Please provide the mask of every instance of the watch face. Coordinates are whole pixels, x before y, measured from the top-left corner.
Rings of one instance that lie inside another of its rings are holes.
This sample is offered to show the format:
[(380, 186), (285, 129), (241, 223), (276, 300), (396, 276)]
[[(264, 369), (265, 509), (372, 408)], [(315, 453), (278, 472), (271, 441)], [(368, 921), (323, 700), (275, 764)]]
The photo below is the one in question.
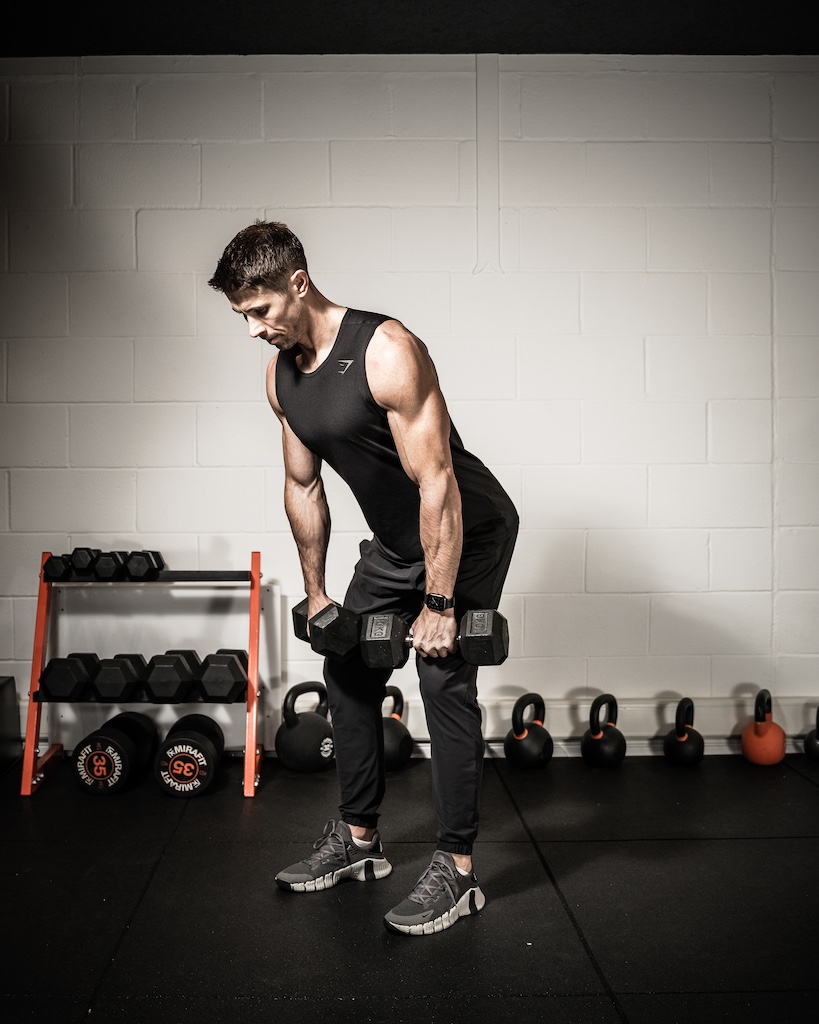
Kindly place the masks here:
[(440, 595), (434, 594), (430, 594), (426, 596), (426, 604), (432, 611), (441, 612), (445, 611), (448, 605), (447, 599)]

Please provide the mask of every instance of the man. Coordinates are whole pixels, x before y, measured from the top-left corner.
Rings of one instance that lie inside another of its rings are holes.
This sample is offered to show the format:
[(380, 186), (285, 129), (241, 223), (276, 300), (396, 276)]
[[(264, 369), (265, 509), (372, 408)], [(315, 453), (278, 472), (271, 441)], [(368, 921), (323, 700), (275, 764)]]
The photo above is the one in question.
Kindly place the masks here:
[[(210, 283), (248, 323), (250, 334), (277, 348), (267, 372), (267, 395), (282, 427), (285, 476), (285, 507), (299, 554), (310, 618), (332, 603), (325, 590), (325, 561), (330, 533), (330, 516), (320, 470), (325, 459), (350, 486), (374, 535), (360, 545), (361, 554), (343, 606), (358, 615), (377, 612), (397, 613), (410, 625), (430, 738), (434, 804), (439, 822), (437, 851), (408, 898), (384, 916), (387, 929), (413, 935), (443, 930), (485, 904), (470, 858), (477, 831), (483, 748), (475, 666), (467, 664), (458, 651), (457, 624), (468, 609), (497, 607), (517, 535), (518, 517), (511, 500), (484, 465), (465, 450), (449, 416), (426, 346), (400, 323), (385, 315), (347, 309), (325, 298), (312, 283), (301, 243), (284, 224), (257, 222), (238, 233), (223, 252)], [(358, 653), (349, 661), (324, 660), (340, 791), (339, 822), (328, 822), (311, 855), (277, 874), (277, 885), (290, 892), (318, 892), (350, 877), (361, 880), (382, 878), (392, 872), (377, 831), (379, 807), (385, 791), (382, 710), (389, 669), (369, 669)]]

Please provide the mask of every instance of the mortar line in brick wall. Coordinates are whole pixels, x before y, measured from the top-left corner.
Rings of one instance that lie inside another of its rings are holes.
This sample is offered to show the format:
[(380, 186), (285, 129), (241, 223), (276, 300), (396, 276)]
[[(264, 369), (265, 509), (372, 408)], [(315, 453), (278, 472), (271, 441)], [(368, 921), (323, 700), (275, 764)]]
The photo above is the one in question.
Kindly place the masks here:
[(777, 674), (778, 638), (778, 591), (777, 587), (779, 550), (779, 532), (777, 522), (777, 511), (780, 475), (779, 442), (779, 414), (776, 366), (776, 310), (777, 306), (775, 221), (776, 215), (776, 139), (774, 135), (773, 114), (776, 88), (775, 79), (771, 86), (771, 131), (772, 141), (770, 155), (771, 170), (770, 183), (769, 266), (770, 306), (769, 313), (770, 348), (771, 450), (771, 485), (770, 489), (771, 519), (770, 549), (771, 555), (771, 618), (772, 670), (775, 683)]

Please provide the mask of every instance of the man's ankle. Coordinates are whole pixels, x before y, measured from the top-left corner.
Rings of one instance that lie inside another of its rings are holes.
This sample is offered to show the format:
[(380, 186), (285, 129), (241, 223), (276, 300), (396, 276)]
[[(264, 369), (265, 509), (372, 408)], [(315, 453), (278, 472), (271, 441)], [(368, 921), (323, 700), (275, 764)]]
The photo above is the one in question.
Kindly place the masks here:
[(350, 831), (353, 838), (365, 842), (370, 842), (374, 837), (376, 829), (374, 828), (365, 828), (360, 826), (350, 825)]

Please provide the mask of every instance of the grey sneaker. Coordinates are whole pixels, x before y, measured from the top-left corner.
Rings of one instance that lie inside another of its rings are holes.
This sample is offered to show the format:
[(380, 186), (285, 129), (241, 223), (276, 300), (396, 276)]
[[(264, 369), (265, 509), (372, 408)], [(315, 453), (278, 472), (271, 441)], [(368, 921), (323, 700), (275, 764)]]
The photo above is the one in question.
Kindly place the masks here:
[(460, 917), (478, 913), (485, 906), (485, 899), (474, 872), (466, 876), (460, 874), (450, 853), (436, 850), (431, 862), (419, 879), (409, 897), (385, 915), (384, 922), (387, 930), (409, 935), (424, 935), (440, 932), (452, 926)]
[(384, 855), (377, 831), (371, 849), (362, 849), (354, 844), (349, 826), (345, 822), (326, 822), (323, 835), (314, 843), (314, 853), (304, 860), (288, 867), (275, 876), (276, 883), (283, 890), (297, 892), (312, 892), (327, 889), (348, 878), (363, 881), (384, 878), (392, 872), (392, 866)]

